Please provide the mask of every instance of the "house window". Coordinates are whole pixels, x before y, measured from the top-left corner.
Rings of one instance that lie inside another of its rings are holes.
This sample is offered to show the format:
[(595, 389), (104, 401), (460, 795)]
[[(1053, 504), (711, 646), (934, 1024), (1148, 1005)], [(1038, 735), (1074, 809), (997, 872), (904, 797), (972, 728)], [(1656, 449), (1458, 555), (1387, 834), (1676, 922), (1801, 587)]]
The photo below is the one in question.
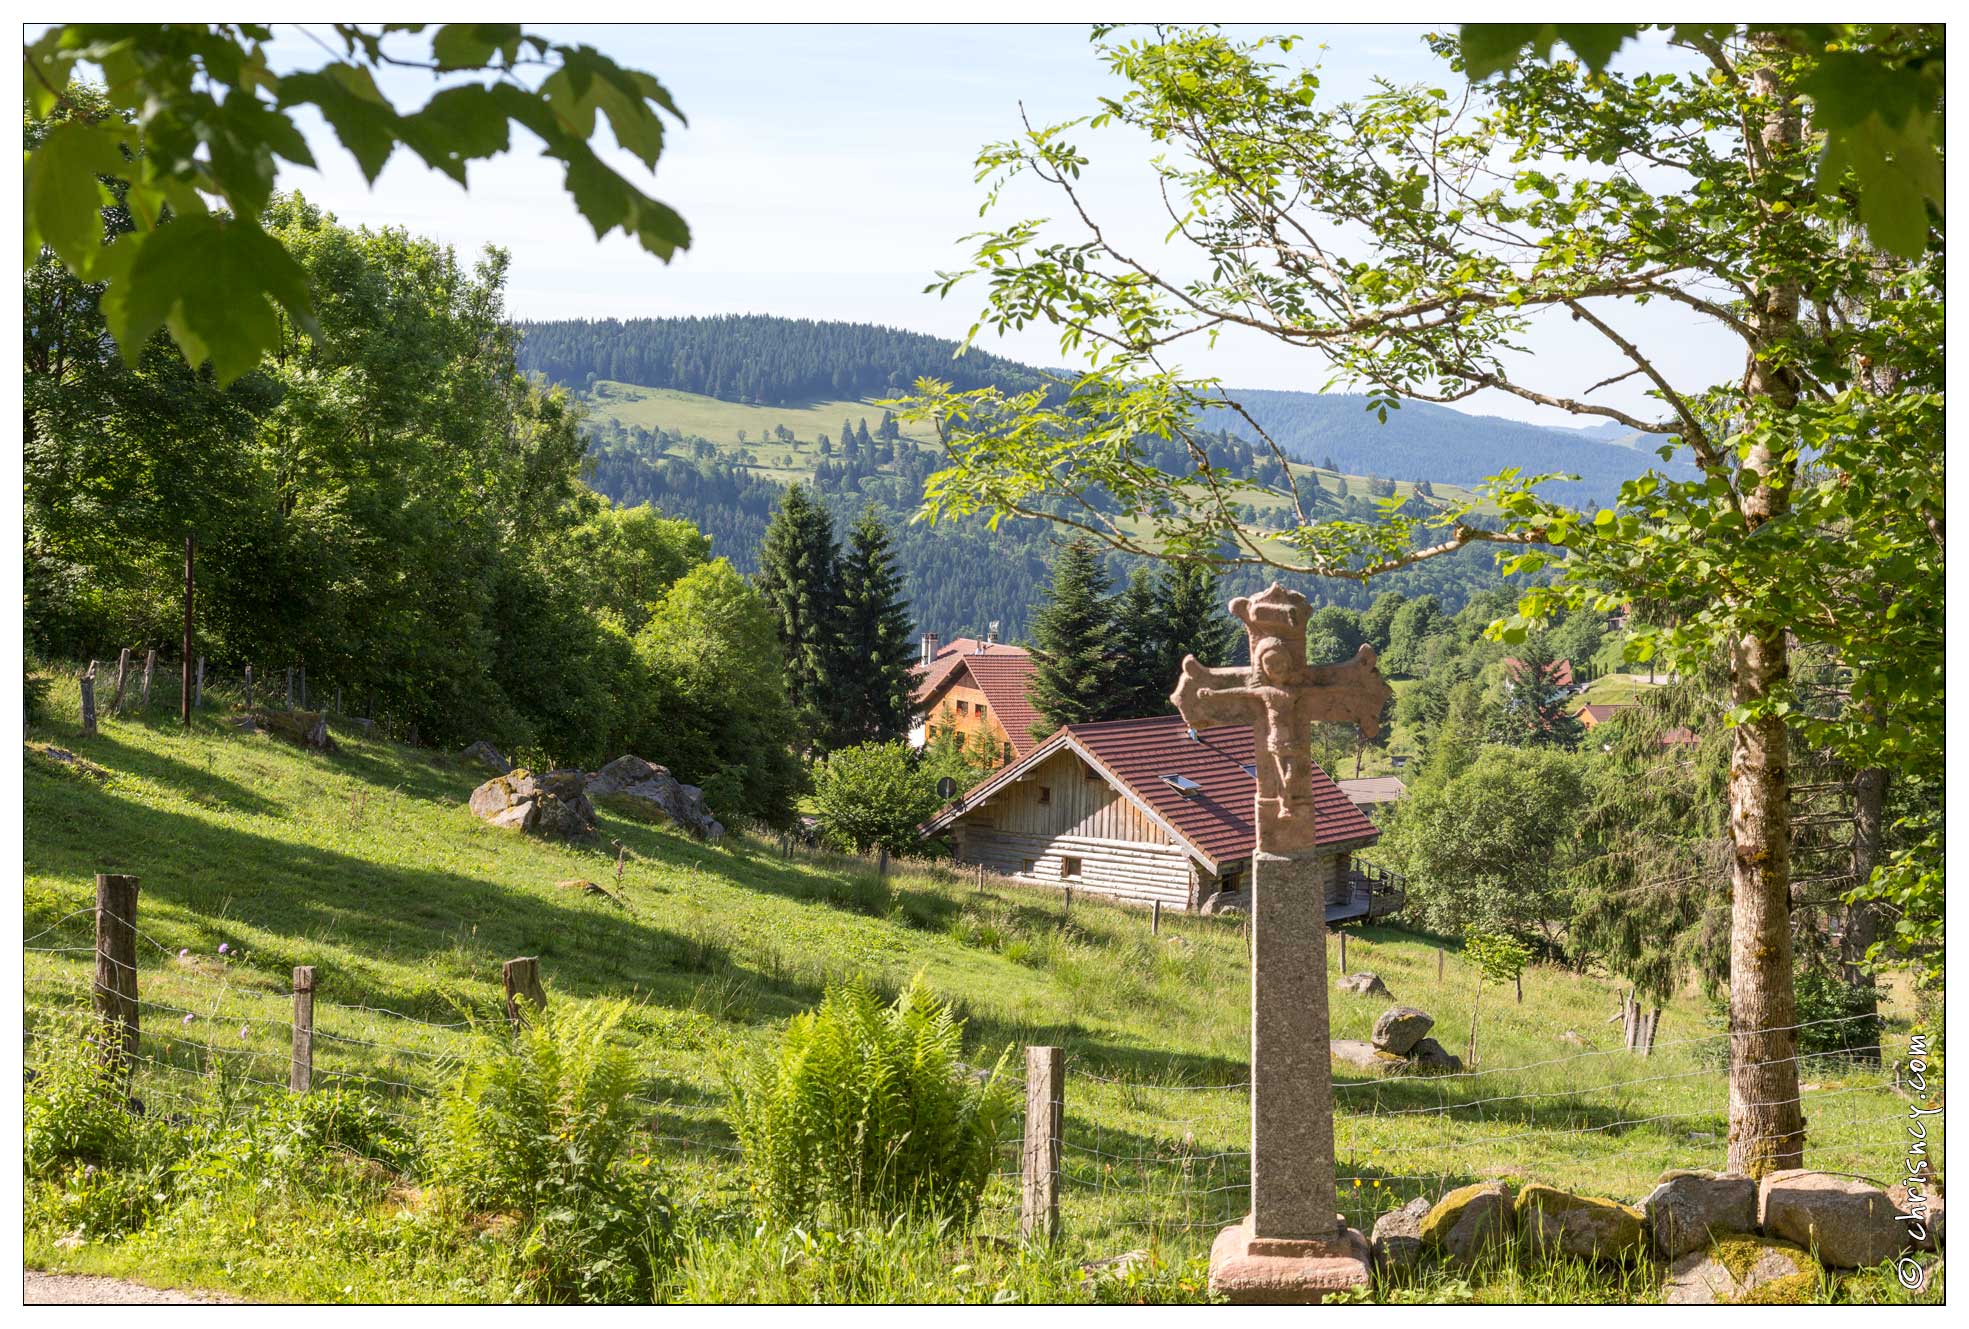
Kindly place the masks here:
[(985, 704), (979, 703), (976, 708), (976, 713), (980, 720), (982, 720), (988, 717), (988, 709)]
[(1028, 876), (1033, 875), (1036, 865), (1036, 861), (1031, 859), (1024, 859), (1022, 863), (1021, 873)]
[(1044, 785), (1038, 786), (1038, 798), (1037, 800), (1040, 805), (1048, 805), (1051, 801), (1051, 790), (1050, 786)]
[(968, 714), (969, 710), (969, 704), (963, 700), (959, 700), (955, 703), (957, 712), (960, 716)]
[(1079, 857), (1064, 857), (1062, 863), (1062, 877), (1068, 879), (1079, 879), (1082, 874), (1082, 863)]
[(1003, 743), (1002, 756), (1002, 764), (1009, 764), (1012, 760), (1013, 755), (1011, 743), (1007, 741)]

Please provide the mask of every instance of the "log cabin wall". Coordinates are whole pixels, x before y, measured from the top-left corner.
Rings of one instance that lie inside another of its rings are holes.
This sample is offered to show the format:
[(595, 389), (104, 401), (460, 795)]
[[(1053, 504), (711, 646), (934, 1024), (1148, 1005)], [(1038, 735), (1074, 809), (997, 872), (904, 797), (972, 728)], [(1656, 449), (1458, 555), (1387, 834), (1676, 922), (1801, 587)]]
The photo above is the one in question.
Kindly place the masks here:
[(1007, 876), (1145, 903), (1159, 899), (1167, 908), (1189, 909), (1197, 902), (1198, 868), (1187, 851), (1071, 751), (1063, 751), (952, 825), (953, 843), (958, 859)]

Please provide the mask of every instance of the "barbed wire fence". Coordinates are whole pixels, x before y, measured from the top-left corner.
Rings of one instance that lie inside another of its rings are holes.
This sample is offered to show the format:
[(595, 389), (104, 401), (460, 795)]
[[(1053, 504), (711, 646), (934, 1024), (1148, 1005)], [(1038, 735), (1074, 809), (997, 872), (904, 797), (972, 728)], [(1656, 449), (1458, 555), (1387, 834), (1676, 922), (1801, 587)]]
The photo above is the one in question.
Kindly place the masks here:
[[(29, 1037), (87, 1036), (127, 1065), (130, 1096), (144, 1113), (190, 1113), (222, 1084), (276, 1092), (308, 1088), (357, 1088), (408, 1131), (484, 1032), (506, 1027), (506, 1011), (487, 1001), (448, 1020), (334, 997), (308, 974), (303, 995), (228, 954), (175, 949), (136, 926), (133, 886), (119, 909), (99, 877), (97, 906), (71, 910), (25, 939), (24, 953), (59, 962), (34, 966), (25, 980)], [(1481, 1179), (1538, 1180), (1635, 1202), (1668, 1167), (1721, 1166), (1728, 1124), (1714, 1089), (1734, 1033), (1721, 1031), (1656, 1042), (1645, 1056), (1622, 1046), (1445, 1073), (1350, 1079), (1337, 1067), (1334, 1085), (1337, 1201), (1351, 1224), (1367, 1231), (1380, 1212)], [(1094, 1241), (1203, 1235), (1239, 1220), (1249, 1208), (1251, 1085), (1243, 1067), (1190, 1071), (1178, 1056), (1162, 1073), (1122, 1075), (1100, 1058), (1031, 1046), (1023, 1066), (1003, 1070), (1019, 1100), (996, 1144), (979, 1227), (1007, 1240), (1065, 1232)], [(1843, 1049), (1799, 1052), (1799, 1103), (1809, 1114), (1808, 1167), (1888, 1185), (1905, 1150), (1907, 1105), (1890, 1070)], [(670, 1160), (729, 1170), (743, 1154), (727, 1125), (709, 1112), (694, 1117), (674, 1102), (643, 1096), (649, 1146)], [(1794, 1033), (1875, 1018), (1862, 1013), (1784, 1026)], [(73, 937), (83, 919), (94, 921), (94, 945)], [(90, 956), (95, 975), (62, 971)]]

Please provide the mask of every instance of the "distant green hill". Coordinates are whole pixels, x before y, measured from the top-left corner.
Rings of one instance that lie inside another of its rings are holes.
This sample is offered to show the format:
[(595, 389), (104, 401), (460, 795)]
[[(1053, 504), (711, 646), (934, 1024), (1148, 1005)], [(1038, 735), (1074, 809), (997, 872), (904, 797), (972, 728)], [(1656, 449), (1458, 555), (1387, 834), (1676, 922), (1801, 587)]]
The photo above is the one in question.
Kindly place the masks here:
[[(856, 404), (902, 394), (918, 377), (935, 376), (965, 389), (994, 384), (1009, 390), (1026, 390), (1058, 380), (1059, 371), (1043, 371), (973, 349), (958, 356), (956, 342), (876, 325), (747, 316), (524, 323), (520, 367), (584, 392), (624, 385), (709, 398), (743, 410), (731, 412), (658, 397), (596, 402), (599, 414), (735, 444), (740, 428), (752, 437), (782, 421), (808, 441), (838, 430), (842, 415), (859, 416)], [(1543, 492), (1562, 502), (1586, 506), (1612, 502), (1621, 483), (1660, 463), (1651, 450), (1661, 441), (1611, 422), (1582, 429), (1541, 426), (1412, 401), (1391, 412), (1383, 424), (1362, 395), (1233, 388), (1231, 392), (1290, 457), (1340, 474), (1469, 487), (1506, 469), (1578, 475), (1579, 480), (1551, 482)], [(1203, 426), (1257, 443), (1242, 418), (1223, 408), (1206, 414)], [(1694, 473), (1685, 463), (1667, 468), (1679, 476)]]

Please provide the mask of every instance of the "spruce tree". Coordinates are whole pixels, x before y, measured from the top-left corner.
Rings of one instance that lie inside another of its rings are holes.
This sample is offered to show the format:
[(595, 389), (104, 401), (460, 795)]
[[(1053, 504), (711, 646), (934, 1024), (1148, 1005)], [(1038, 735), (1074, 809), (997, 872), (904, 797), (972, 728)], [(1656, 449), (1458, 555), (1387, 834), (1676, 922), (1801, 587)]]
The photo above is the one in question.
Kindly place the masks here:
[(833, 739), (836, 747), (868, 742), (884, 742), (906, 737), (911, 722), (913, 681), (911, 673), (913, 626), (891, 538), (872, 503), (865, 506), (850, 531), (847, 548), (841, 563), (840, 656), (838, 724)]
[(1112, 607), (1105, 597), (1109, 582), (1090, 541), (1076, 538), (1056, 557), (1052, 582), (1032, 621), (1036, 666), (1028, 696), (1041, 718), (1032, 728), (1032, 736), (1041, 740), (1062, 725), (1104, 719), (1114, 681), (1111, 648)]
[(801, 733), (824, 739), (838, 681), (835, 668), (840, 654), (835, 627), (837, 620), (839, 551), (828, 512), (810, 497), (805, 485), (789, 486), (762, 539), (757, 584), (771, 611), (784, 659), (788, 695), (801, 722)]
[(866, 420), (862, 418), (858, 423), (856, 431), (856, 438), (859, 445), (865, 449), (871, 446), (871, 437)]
[(1516, 747), (1555, 747), (1569, 749), (1577, 745), (1584, 732), (1580, 721), (1569, 712), (1567, 692), (1553, 678), (1558, 661), (1543, 638), (1532, 638), (1520, 652), (1515, 664), (1507, 664), (1509, 686), (1504, 706), (1493, 722), (1492, 739)]
[(1167, 666), (1169, 654), (1163, 608), (1153, 575), (1147, 567), (1137, 567), (1112, 607), (1113, 623), (1112, 640), (1115, 671), (1110, 703), (1103, 718), (1135, 718), (1166, 714), (1171, 708), (1168, 700), (1176, 681)]
[(1229, 614), (1216, 570), (1203, 563), (1164, 564), (1157, 586), (1159, 613), (1163, 626), (1164, 648), (1161, 670), (1168, 681), (1164, 691), (1173, 690), (1184, 656), (1193, 655), (1205, 666), (1218, 667), (1230, 663), (1236, 624)]

